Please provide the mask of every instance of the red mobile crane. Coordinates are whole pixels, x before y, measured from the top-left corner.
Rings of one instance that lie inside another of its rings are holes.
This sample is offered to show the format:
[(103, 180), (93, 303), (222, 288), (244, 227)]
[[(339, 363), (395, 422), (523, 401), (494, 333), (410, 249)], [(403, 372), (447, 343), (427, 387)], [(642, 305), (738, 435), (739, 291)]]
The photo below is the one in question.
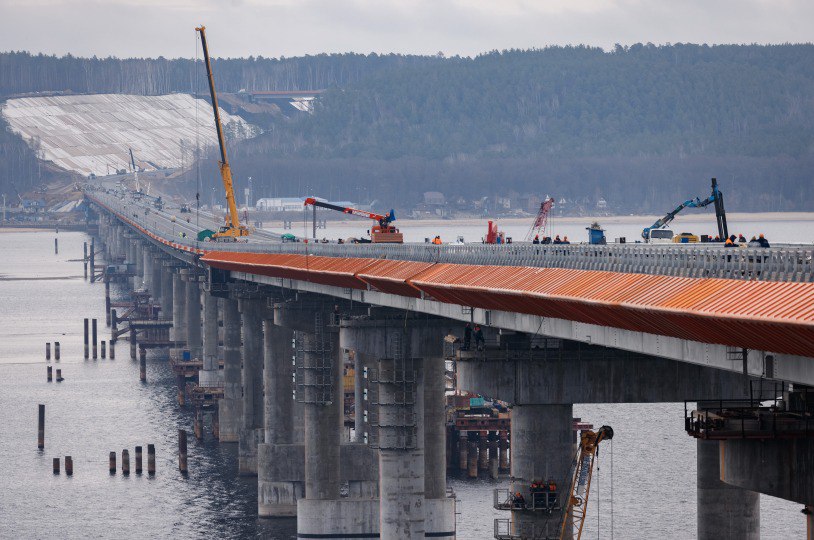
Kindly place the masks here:
[(317, 200), (313, 197), (305, 198), (304, 205), (324, 208), (342, 212), (346, 214), (369, 218), (378, 222), (370, 229), (371, 242), (376, 243), (403, 243), (403, 236), (396, 227), (392, 226), (391, 222), (396, 220), (395, 215), (392, 208), (388, 214), (384, 215), (349, 207), (344, 207)]
[(555, 202), (553, 198), (547, 196), (545, 200), (541, 202), (540, 208), (535, 220), (527, 234), (525, 239), (527, 242), (532, 241), (535, 235), (545, 235), (546, 229), (548, 222), (548, 215)]

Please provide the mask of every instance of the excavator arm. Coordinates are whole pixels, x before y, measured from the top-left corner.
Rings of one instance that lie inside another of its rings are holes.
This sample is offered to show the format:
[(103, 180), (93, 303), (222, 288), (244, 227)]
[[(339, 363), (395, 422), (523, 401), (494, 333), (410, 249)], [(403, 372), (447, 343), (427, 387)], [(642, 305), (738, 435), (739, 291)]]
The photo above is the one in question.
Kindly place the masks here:
[(696, 208), (703, 208), (711, 204), (714, 204), (719, 235), (722, 239), (728, 237), (728, 231), (722, 193), (718, 188), (716, 178), (712, 178), (712, 191), (709, 197), (705, 199), (696, 198), (685, 201), (679, 205), (672, 211), (642, 231), (642, 237), (647, 241), (651, 230), (658, 229), (667, 225), (675, 218), (677, 214), (687, 207)]
[(205, 26), (201, 25), (195, 29), (200, 33), (211, 98), (220, 153), (219, 169), (225, 191), (229, 216), (229, 225), (223, 228), (212, 237), (216, 238), (229, 237), (235, 238), (249, 235), (248, 229), (240, 224), (238, 211), (236, 206), (232, 176), (225, 145), (225, 140), (221, 121), (212, 68), (206, 39)]

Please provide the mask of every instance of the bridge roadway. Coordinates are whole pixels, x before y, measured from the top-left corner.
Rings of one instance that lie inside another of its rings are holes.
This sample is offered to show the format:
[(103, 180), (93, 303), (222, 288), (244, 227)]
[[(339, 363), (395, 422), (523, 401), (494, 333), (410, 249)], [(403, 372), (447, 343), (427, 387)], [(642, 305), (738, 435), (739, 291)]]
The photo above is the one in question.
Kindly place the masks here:
[[(458, 387), (514, 403), (511, 446), (513, 490), (527, 492), (528, 479), (566, 476), (572, 450), (571, 403), (746, 399), (775, 382), (814, 386), (814, 274), (812, 246), (779, 246), (768, 249), (724, 249), (718, 246), (578, 245), (349, 245), (281, 242), (277, 236), (257, 233), (246, 243), (196, 242), (194, 224), (179, 221), (170, 207), (161, 213), (137, 201), (94, 189), (86, 193), (101, 213), (100, 231), (114, 258), (134, 259), (132, 244), (145, 249), (144, 283), (174, 283), (148, 267), (147, 252), (155, 255), (167, 269), (183, 262), (191, 276), (206, 268), (203, 327), (211, 317), (224, 320), (224, 350), (208, 344), (226, 363), (223, 373), (207, 372), (207, 332), (204, 327), (204, 378), (222, 378), (227, 390), (218, 410), (222, 441), (240, 438), (241, 471), (259, 474), (260, 515), (297, 514), (300, 537), (354, 537), (351, 532), (402, 538), (448, 532), (454, 521), (438, 470), (444, 451), (427, 415), (424, 426), (389, 428), (380, 418), (394, 413), (383, 404), (369, 412), (375, 421), (356, 418), (357, 443), (378, 432), (378, 482), (346, 463), (351, 448), (357, 461), (372, 459), (359, 448), (343, 444), (339, 453), (324, 453), (334, 445), (322, 436), (332, 421), (311, 399), (304, 399), (304, 473), (290, 447), (298, 437), (270, 427), (274, 384), (290, 396), (290, 375), (269, 364), (277, 339), (288, 340), (293, 329), (304, 359), (294, 371), (318, 378), (326, 362), (309, 357), (309, 351), (325, 350), (321, 315), (330, 319), (337, 308), (344, 314), (335, 348), (355, 351), (358, 375), (367, 368), (394, 373), (393, 356), (440, 357), (432, 341), (467, 321), (485, 326), (488, 342), (485, 352), (456, 351)], [(745, 538), (759, 538), (759, 494), (719, 481), (712, 441), (699, 440), (699, 538), (713, 538), (725, 533)], [(163, 296), (162, 308), (172, 312), (182, 342), (199, 313), (182, 322), (176, 312), (192, 313), (199, 290), (187, 276), (186, 307)], [(517, 539), (551, 528), (554, 517), (515, 511), (512, 517)], [(348, 479), (359, 500), (354, 502), (321, 492), (309, 478), (331, 479), (334, 473)], [(376, 488), (425, 503), (423, 512), (398, 505), (400, 498), (383, 497), (372, 506)], [(427, 378), (411, 390), (432, 396), (430, 377), (435, 362), (407, 370)], [(424, 459), (424, 492), (418, 497), (417, 479), (405, 472), (415, 468), (416, 460)], [(399, 314), (412, 314), (403, 321), (402, 337), (392, 337)], [(395, 391), (383, 378), (378, 383), (379, 398)], [(408, 445), (404, 432), (413, 428), (424, 435)], [(265, 367), (247, 360), (265, 349)], [(297, 394), (312, 395), (312, 385), (299, 383)], [(362, 399), (362, 386), (376, 383), (357, 378), (357, 394)], [(356, 516), (340, 527), (331, 517)], [(240, 363), (233, 365), (233, 354), (243, 354), (242, 377)], [(539, 345), (541, 335), (557, 346)], [(334, 463), (339, 471), (326, 471), (326, 463)], [(272, 473), (268, 467), (286, 456)], [(424, 402), (425, 412), (438, 405)]]

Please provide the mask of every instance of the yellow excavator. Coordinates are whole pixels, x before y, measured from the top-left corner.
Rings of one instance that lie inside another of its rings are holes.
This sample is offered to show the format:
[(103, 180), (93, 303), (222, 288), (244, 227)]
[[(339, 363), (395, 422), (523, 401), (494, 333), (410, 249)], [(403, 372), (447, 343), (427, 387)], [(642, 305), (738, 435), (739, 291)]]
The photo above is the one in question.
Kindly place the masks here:
[(195, 30), (200, 33), (208, 80), (221, 158), (219, 162), (220, 172), (225, 190), (229, 215), (228, 225), (220, 227), (219, 231), (211, 235), (211, 239), (215, 241), (238, 241), (241, 237), (249, 237), (249, 230), (245, 225), (241, 225), (236, 205), (231, 171), (226, 152), (225, 141), (220, 116), (211, 63), (206, 40), (205, 27), (202, 25)]

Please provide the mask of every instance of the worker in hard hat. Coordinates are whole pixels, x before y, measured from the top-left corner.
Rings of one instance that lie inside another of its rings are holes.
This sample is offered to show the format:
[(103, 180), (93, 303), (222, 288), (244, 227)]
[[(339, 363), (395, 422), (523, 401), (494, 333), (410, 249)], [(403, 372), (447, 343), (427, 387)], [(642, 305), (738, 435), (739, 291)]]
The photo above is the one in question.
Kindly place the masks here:
[(516, 492), (513, 498), (512, 504), (514, 508), (522, 509), (526, 509), (526, 502), (523, 496), (520, 492)]
[(758, 242), (760, 245), (760, 247), (767, 248), (771, 247), (770, 246), (769, 241), (765, 239), (764, 234), (761, 233), (758, 238)]

